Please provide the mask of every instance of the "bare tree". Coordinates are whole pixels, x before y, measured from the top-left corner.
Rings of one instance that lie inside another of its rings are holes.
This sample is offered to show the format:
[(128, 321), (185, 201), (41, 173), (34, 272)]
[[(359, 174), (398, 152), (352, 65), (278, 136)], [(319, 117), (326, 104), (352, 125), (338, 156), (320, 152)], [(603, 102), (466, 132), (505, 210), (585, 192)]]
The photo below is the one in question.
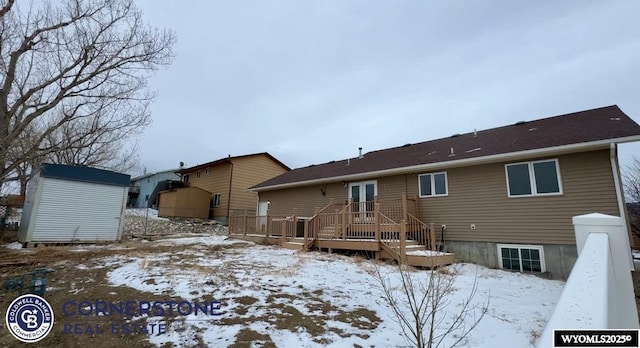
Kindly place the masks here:
[(628, 206), (628, 214), (630, 227), (633, 234), (640, 238), (640, 163), (640, 159), (634, 157), (633, 163), (625, 167), (622, 172), (625, 194), (626, 198), (634, 203)]
[[(395, 271), (387, 273), (379, 266), (375, 266), (375, 274), (385, 299), (394, 313), (395, 319), (401, 327), (403, 335), (409, 344), (418, 348), (447, 346), (454, 347), (464, 342), (470, 333), (480, 322), (488, 310), (489, 298), (486, 303), (476, 305), (473, 301), (477, 291), (477, 275), (467, 296), (460, 303), (454, 303), (455, 309), (448, 308), (452, 304), (451, 296), (455, 290), (454, 283), (457, 274), (457, 270), (449, 268), (432, 269), (428, 271), (421, 271), (400, 262)], [(399, 278), (395, 283), (391, 276)], [(448, 341), (444, 340), (449, 337)]]
[(171, 63), (175, 38), (171, 31), (154, 29), (143, 23), (141, 12), (135, 6), (133, 0), (54, 0), (32, 1), (0, 0), (0, 184), (18, 177), (41, 159), (76, 164), (112, 164), (123, 144), (127, 144), (131, 135), (143, 129), (150, 121), (149, 105), (155, 95), (146, 86), (154, 71)]
[(627, 197), (635, 202), (640, 202), (640, 159), (633, 157), (633, 163), (625, 167), (622, 174), (624, 183), (624, 189)]

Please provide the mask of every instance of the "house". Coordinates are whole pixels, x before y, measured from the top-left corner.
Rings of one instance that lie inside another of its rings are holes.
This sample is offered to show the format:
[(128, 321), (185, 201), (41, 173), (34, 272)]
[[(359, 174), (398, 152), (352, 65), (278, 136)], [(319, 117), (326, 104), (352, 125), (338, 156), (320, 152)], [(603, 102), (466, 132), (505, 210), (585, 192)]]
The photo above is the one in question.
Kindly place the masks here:
[[(360, 154), (358, 157), (295, 169), (251, 187), (259, 196), (260, 215), (268, 211), (268, 216), (301, 216), (311, 220), (305, 228), (303, 248), (348, 248), (348, 239), (374, 238), (373, 229), (380, 245), (372, 248), (376, 253), (391, 252), (384, 238), (384, 226), (400, 226), (409, 234), (387, 234), (386, 238), (411, 240), (411, 227), (404, 226), (410, 221), (421, 230), (431, 225), (428, 249), (436, 248), (454, 253), (458, 259), (503, 269), (548, 274), (555, 278), (567, 278), (577, 256), (576, 244), (571, 217), (596, 212), (624, 217), (626, 214), (617, 155), (617, 144), (640, 140), (640, 126), (615, 105), (526, 122), (522, 121), (508, 126), (454, 135), (450, 137)], [(268, 218), (268, 224), (244, 223), (255, 230), (271, 228), (273, 218)], [(235, 223), (232, 231), (236, 231), (240, 223)]]
[[(178, 170), (182, 181), (190, 187), (195, 187), (211, 193), (210, 198), (205, 207), (209, 212), (208, 217), (226, 224), (230, 211), (242, 211), (246, 210), (255, 211), (257, 194), (248, 190), (252, 186), (288, 171), (291, 169), (267, 152), (223, 158), (210, 162)], [(163, 198), (164, 192), (160, 192), (159, 216), (166, 216), (162, 207), (168, 200)], [(187, 217), (189, 209), (196, 209), (191, 202), (189, 207), (182, 207), (178, 201), (175, 209), (184, 208), (182, 217)], [(178, 187), (177, 191), (184, 190)]]
[(180, 169), (173, 169), (156, 172), (146, 173), (146, 174), (132, 178), (130, 183), (129, 194), (129, 198), (127, 204), (128, 207), (137, 208), (145, 208), (149, 206), (149, 201), (154, 190), (159, 182), (167, 180), (179, 180), (179, 176), (176, 172)]
[(130, 176), (106, 170), (88, 167), (53, 164), (43, 164), (31, 177), (28, 182), (26, 198), (23, 209), (18, 239), (21, 243), (64, 243), (79, 242), (94, 243), (98, 241), (118, 241), (121, 237)]

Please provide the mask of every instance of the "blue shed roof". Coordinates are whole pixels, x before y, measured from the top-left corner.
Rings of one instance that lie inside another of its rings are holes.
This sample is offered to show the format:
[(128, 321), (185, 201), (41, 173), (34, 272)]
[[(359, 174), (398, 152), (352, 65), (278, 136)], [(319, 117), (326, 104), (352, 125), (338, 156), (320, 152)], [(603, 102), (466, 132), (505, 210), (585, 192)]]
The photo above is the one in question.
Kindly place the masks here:
[(111, 171), (89, 167), (44, 163), (39, 170), (41, 176), (51, 178), (85, 182), (119, 186), (129, 186), (130, 175), (123, 174)]

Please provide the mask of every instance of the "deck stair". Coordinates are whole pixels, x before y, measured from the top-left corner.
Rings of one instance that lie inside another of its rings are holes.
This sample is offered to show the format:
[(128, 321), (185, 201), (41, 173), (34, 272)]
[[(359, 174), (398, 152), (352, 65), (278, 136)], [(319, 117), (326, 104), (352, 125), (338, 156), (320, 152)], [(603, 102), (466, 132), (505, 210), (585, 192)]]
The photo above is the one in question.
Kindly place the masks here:
[(282, 246), (285, 248), (292, 250), (301, 251), (305, 249), (304, 247), (305, 243), (304, 242), (304, 238), (293, 238), (288, 241), (283, 243)]

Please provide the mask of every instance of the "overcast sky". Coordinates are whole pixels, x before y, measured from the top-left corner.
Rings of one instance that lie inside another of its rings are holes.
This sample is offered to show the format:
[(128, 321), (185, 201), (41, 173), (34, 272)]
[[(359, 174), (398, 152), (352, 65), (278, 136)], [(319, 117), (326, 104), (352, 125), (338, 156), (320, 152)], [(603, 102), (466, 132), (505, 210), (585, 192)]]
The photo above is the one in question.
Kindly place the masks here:
[[(212, 1), (138, 0), (138, 4), (150, 25), (174, 30), (178, 38), (174, 63), (151, 79), (151, 88), (160, 93), (152, 108), (153, 123), (140, 139), (142, 163), (150, 171), (174, 168), (182, 160), (188, 167), (228, 156), (267, 151), (293, 168), (356, 156), (361, 145), (365, 152), (422, 141), (556, 115), (614, 104), (640, 124), (640, 1), (344, 1)], [(634, 153), (640, 154), (640, 145), (621, 145), (620, 159), (625, 165)]]

